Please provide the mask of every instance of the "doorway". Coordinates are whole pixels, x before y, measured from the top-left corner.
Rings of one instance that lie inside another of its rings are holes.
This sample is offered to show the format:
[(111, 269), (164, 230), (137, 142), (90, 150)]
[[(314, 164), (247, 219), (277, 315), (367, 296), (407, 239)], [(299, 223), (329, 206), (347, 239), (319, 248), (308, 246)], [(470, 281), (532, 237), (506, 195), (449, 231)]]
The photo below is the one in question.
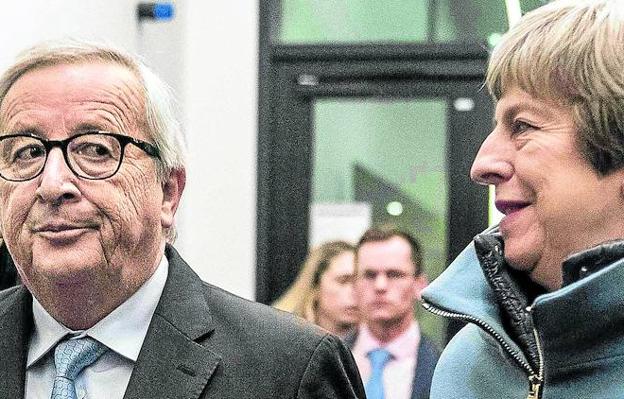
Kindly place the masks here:
[[(426, 273), (434, 279), (488, 223), (488, 192), (469, 181), (469, 169), (475, 154), (491, 128), (492, 102), (482, 85), (487, 53), (481, 46), (462, 44), (404, 44), (394, 45), (273, 46), (270, 54), (271, 72), (265, 87), (268, 100), (261, 112), (259, 166), (257, 299), (268, 304), (280, 295), (295, 278), (311, 244), (312, 210), (319, 205), (366, 205), (371, 224), (392, 223), (414, 234), (423, 243)], [(445, 338), (443, 321), (424, 315), (423, 330), (442, 342)]]

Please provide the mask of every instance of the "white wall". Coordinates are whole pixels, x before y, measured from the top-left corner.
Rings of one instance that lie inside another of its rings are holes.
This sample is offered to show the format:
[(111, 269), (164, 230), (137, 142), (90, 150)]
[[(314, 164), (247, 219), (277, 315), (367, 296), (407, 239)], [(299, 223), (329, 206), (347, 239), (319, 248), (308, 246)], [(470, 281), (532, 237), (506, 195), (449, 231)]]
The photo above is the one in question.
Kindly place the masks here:
[(38, 0), (23, 0), (21, 1), (3, 1), (0, 17), (0, 68), (4, 69), (11, 61), (18, 51), (39, 41), (66, 36), (103, 40), (121, 45), (130, 50), (136, 50), (138, 37), (137, 32), (138, 26), (135, 21), (133, 1), (121, 0), (109, 0), (105, 1), (91, 0), (64, 0), (60, 1)]
[(256, 178), (258, 33), (258, 11), (257, 0), (240, 0), (198, 1), (188, 0), (186, 4), (186, 41), (184, 57), (186, 63), (183, 101), (188, 143), (190, 149), (188, 185), (181, 221), (181, 248), (190, 264), (207, 266), (199, 273), (207, 280), (248, 298), (253, 298), (255, 293)]
[(0, 21), (0, 69), (4, 69), (19, 51), (39, 41), (66, 36), (100, 40), (119, 45), (138, 54), (171, 85), (180, 101), (181, 117), (189, 146), (189, 166), (187, 186), (178, 215), (179, 237), (176, 247), (202, 278), (247, 298), (253, 298), (255, 290), (255, 242), (257, 99), (258, 0), (216, 1), (182, 0), (173, 1), (176, 7), (175, 20), (163, 23), (138, 23), (135, 14), (137, 0), (24, 0), (20, 1), (4, 1)]

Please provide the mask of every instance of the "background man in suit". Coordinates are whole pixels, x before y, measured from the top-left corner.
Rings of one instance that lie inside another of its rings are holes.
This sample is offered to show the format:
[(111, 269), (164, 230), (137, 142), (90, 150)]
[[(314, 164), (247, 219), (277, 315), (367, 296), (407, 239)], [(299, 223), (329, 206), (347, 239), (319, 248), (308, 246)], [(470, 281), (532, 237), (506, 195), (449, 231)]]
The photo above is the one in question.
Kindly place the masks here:
[(174, 237), (174, 217), (185, 183), (183, 138), (174, 117), (167, 88), (151, 71), (127, 54), (111, 48), (76, 42), (44, 45), (26, 51), (0, 79), (0, 231), (24, 284), (0, 293), (0, 398), (73, 398), (87, 394), (89, 398), (363, 398), (363, 391), (352, 357), (338, 339), (262, 305), (248, 302), (201, 281), (170, 244)]
[(365, 232), (358, 243), (356, 254), (356, 292), (363, 322), (359, 327), (357, 335), (348, 340), (352, 349), (366, 388), (367, 398), (372, 399), (391, 399), (428, 398), (430, 385), (439, 352), (428, 338), (421, 334), (414, 312), (414, 306), (420, 298), (420, 291), (426, 287), (428, 280), (422, 272), (422, 253), (417, 240), (407, 233), (392, 227), (386, 226), (379, 228), (372, 228)]

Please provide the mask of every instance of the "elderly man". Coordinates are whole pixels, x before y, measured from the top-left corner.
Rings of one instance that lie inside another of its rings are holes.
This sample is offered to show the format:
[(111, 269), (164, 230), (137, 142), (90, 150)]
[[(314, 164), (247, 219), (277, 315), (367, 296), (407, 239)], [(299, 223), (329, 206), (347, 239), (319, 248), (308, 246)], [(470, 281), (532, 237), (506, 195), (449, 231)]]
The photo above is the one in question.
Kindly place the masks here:
[(363, 398), (363, 390), (350, 353), (336, 338), (264, 306), (245, 301), (201, 281), (170, 244), (174, 235), (174, 217), (186, 181), (181, 134), (174, 119), (167, 89), (147, 68), (119, 50), (82, 43), (64, 43), (35, 47), (22, 55), (0, 80), (0, 231), (24, 284), (0, 293), (0, 398), (174, 398)]
[(421, 291), (427, 284), (428, 280), (422, 272), (422, 254), (419, 243), (410, 234), (389, 226), (378, 228), (372, 228), (365, 232), (359, 241), (356, 252), (356, 281), (355, 286), (362, 319), (357, 335), (346, 339), (352, 349), (363, 379), (366, 383), (367, 399), (425, 399), (429, 397), (429, 390), (433, 373), (439, 354), (437, 349), (427, 337), (421, 334), (414, 312)]

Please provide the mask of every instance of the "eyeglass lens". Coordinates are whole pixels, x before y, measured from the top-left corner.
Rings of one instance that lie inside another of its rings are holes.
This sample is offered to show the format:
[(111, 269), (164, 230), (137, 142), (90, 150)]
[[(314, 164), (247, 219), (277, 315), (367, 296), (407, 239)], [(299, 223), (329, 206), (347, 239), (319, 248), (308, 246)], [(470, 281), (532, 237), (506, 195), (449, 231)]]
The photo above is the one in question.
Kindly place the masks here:
[[(66, 159), (73, 172), (81, 177), (96, 179), (102, 179), (112, 176), (117, 170), (120, 164), (122, 155), (122, 148), (118, 140), (114, 137), (101, 134), (87, 134), (74, 137), (67, 145)], [(43, 142), (35, 137), (24, 136), (6, 137), (0, 141), (0, 174), (7, 179), (19, 181), (30, 179), (40, 173), (45, 164), (47, 151)]]

